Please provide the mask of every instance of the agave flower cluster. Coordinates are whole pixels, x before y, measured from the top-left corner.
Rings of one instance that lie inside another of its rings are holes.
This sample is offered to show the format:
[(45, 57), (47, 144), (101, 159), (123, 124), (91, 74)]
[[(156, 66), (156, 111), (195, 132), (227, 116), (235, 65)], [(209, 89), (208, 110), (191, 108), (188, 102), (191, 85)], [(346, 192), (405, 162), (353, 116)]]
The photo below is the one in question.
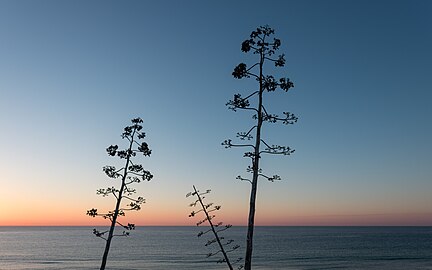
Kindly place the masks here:
[[(98, 189), (96, 193), (104, 197), (111, 196), (115, 197), (116, 201), (116, 205), (114, 209), (100, 214), (97, 209), (93, 208), (87, 211), (87, 215), (94, 217), (99, 216), (110, 221), (112, 226), (119, 225), (125, 230), (118, 235), (113, 234), (106, 236), (111, 230), (101, 231), (94, 229), (93, 231), (94, 235), (107, 241), (114, 236), (128, 236), (130, 230), (135, 230), (135, 225), (130, 223), (124, 224), (118, 221), (118, 216), (125, 216), (126, 211), (137, 211), (141, 209), (141, 205), (146, 202), (142, 196), (132, 197), (137, 191), (130, 186), (135, 183), (139, 183), (143, 181), (150, 181), (154, 176), (140, 164), (134, 163), (133, 159), (138, 154), (145, 156), (151, 156), (151, 151), (147, 143), (143, 141), (146, 135), (142, 130), (142, 124), (143, 120), (140, 118), (131, 119), (132, 125), (125, 127), (121, 137), (128, 141), (128, 148), (120, 150), (118, 145), (111, 145), (106, 149), (108, 156), (117, 157), (124, 161), (124, 166), (120, 168), (113, 166), (104, 166), (103, 171), (109, 178), (121, 180), (119, 189), (113, 186), (105, 188)], [(122, 200), (128, 201), (125, 206), (121, 205)]]

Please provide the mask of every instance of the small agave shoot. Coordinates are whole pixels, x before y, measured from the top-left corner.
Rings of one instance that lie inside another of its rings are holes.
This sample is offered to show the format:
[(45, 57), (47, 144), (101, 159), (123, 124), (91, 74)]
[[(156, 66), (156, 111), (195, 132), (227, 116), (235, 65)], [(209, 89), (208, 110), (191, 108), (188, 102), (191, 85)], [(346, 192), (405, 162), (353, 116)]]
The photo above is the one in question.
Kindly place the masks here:
[[(196, 236), (200, 237), (204, 236), (210, 233), (215, 237), (207, 241), (205, 245), (207, 247), (213, 247), (216, 243), (218, 248), (214, 251), (207, 254), (207, 258), (222, 254), (222, 258), (218, 259), (216, 263), (226, 263), (229, 269), (233, 270), (234, 265), (238, 264), (243, 258), (239, 258), (232, 264), (227, 254), (238, 249), (240, 245), (235, 245), (233, 239), (227, 240), (222, 236), (220, 236), (220, 233), (232, 227), (233, 226), (229, 224), (225, 225), (221, 222), (215, 224), (213, 221), (216, 216), (212, 213), (219, 210), (220, 210), (222, 206), (216, 206), (212, 203), (205, 204), (204, 201), (205, 197), (203, 195), (209, 194), (211, 191), (210, 189), (200, 193), (193, 185), (193, 192), (189, 192), (186, 196), (186, 198), (194, 195), (197, 199), (188, 206), (193, 207), (197, 207), (200, 209), (196, 211), (195, 210), (190, 213), (189, 217), (192, 218), (196, 217), (198, 214), (203, 213), (205, 217), (197, 222), (196, 225), (199, 226), (207, 224), (211, 227), (207, 229), (199, 232)], [(239, 265), (236, 269), (242, 269), (244, 265)]]
[[(111, 145), (106, 149), (109, 156), (116, 156), (124, 161), (124, 167), (118, 168), (111, 166), (106, 166), (102, 169), (108, 177), (112, 179), (117, 179), (121, 181), (119, 189), (113, 186), (103, 189), (98, 189), (96, 194), (104, 196), (113, 196), (116, 200), (115, 206), (114, 210), (103, 213), (98, 213), (98, 210), (94, 208), (87, 211), (87, 215), (94, 217), (99, 216), (110, 221), (111, 225), (108, 231), (100, 231), (94, 228), (93, 232), (96, 236), (106, 241), (105, 249), (103, 255), (100, 270), (105, 269), (112, 238), (116, 236), (129, 236), (129, 231), (135, 229), (135, 225), (130, 223), (125, 224), (119, 222), (119, 216), (125, 216), (126, 211), (137, 211), (141, 209), (141, 206), (145, 201), (143, 197), (133, 197), (136, 191), (131, 185), (145, 180), (149, 181), (154, 177), (151, 173), (143, 168), (141, 164), (134, 163), (133, 159), (139, 154), (146, 156), (150, 156), (151, 152), (147, 143), (142, 140), (145, 138), (145, 133), (141, 131), (142, 127), (141, 123), (144, 121), (140, 118), (131, 119), (132, 125), (125, 127), (121, 136), (128, 141), (128, 148), (124, 150), (119, 150), (119, 145)], [(113, 234), (117, 225), (124, 229), (121, 234)], [(122, 204), (123, 199), (127, 203)]]

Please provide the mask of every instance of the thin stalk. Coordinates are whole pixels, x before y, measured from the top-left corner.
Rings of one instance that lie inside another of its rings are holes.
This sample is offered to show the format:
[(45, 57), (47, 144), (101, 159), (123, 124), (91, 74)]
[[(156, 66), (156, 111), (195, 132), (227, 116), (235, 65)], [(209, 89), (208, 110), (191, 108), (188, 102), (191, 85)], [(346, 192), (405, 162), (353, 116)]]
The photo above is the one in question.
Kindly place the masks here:
[(230, 270), (233, 270), (233, 268), (226, 253), (218, 235), (216, 231), (209, 215), (206, 209), (198, 192), (195, 187), (193, 185), (194, 191), (197, 195), (198, 199), (207, 218), (209, 224), (213, 233), (214, 234), (221, 251), (223, 255)]
[[(124, 168), (124, 171), (122, 179), (122, 183), (121, 187), (119, 191), (119, 196), (118, 196), (115, 210), (108, 236), (106, 240), (106, 244), (101, 264), (100, 270), (105, 270), (107, 260), (111, 242), (112, 239), (114, 234), (114, 230), (117, 223), (117, 219), (121, 202), (123, 196), (122, 195), (126, 186), (126, 179), (128, 171), (127, 172), (130, 161), (130, 155), (128, 155), (126, 160), (126, 164)], [(130, 144), (128, 154), (131, 150), (133, 145), (133, 138), (136, 130), (135, 128), (131, 136)]]
[(264, 53), (264, 48), (260, 52), (260, 62), (259, 66), (260, 72), (259, 83), (260, 85), (258, 97), (258, 111), (256, 135), (254, 157), (252, 166), (253, 172), (252, 182), (250, 198), (250, 202), (248, 222), (247, 241), (246, 246), (245, 265), (245, 270), (251, 270), (252, 264), (253, 241), (254, 227), (255, 212), (257, 188), (259, 172), (260, 147), (261, 139), (261, 129), (263, 121), (262, 113), (263, 103), (263, 75)]

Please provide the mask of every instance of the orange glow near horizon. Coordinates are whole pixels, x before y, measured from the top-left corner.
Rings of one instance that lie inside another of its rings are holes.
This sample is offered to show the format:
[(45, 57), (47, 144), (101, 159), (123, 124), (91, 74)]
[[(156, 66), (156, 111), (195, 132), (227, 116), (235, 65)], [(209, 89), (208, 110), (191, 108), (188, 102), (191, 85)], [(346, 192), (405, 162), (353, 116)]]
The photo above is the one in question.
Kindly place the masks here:
[[(263, 203), (258, 205), (256, 216), (255, 225), (260, 226), (432, 226), (432, 213), (428, 213), (426, 208), (414, 207), (402, 209), (398, 212), (390, 210), (393, 208), (378, 207), (364, 203), (360, 206), (352, 205), (339, 206), (330, 203), (319, 205), (293, 205), (289, 207), (282, 203), (273, 203), (281, 206), (274, 206), (262, 199)], [(101, 200), (98, 196), (93, 196), (89, 199), (80, 199), (60, 197), (46, 197), (42, 199), (34, 194), (29, 193), (26, 197), (27, 201), (19, 201), (13, 200), (6, 194), (0, 198), (0, 226), (109, 226), (109, 222), (100, 217), (88, 217), (85, 212), (93, 207), (100, 209), (109, 209), (114, 200)], [(188, 217), (192, 208), (188, 207), (188, 201), (183, 197), (168, 199), (155, 197), (144, 204), (141, 211), (127, 213), (125, 217), (120, 217), (120, 222), (133, 223), (139, 226), (195, 226), (202, 216), (197, 216), (193, 218)], [(224, 206), (216, 215), (216, 220), (236, 226), (246, 226), (248, 210), (246, 205), (218, 197), (215, 201), (226, 201)], [(172, 203), (179, 200), (183, 203)], [(418, 212), (412, 209), (418, 208)]]
[[(432, 226), (432, 215), (427, 213), (399, 214), (364, 214), (352, 215), (348, 214), (344, 215), (340, 214), (292, 216), (287, 214), (282, 216), (264, 212), (257, 212), (256, 219), (256, 226)], [(22, 216), (23, 211), (18, 211), (2, 209), (2, 217), (0, 220), (0, 226), (109, 226), (109, 222), (100, 217), (90, 217), (85, 214), (85, 210), (68, 209), (68, 212), (63, 209), (60, 213), (53, 208), (52, 211), (44, 210), (37, 210), (33, 209)], [(169, 211), (169, 209), (153, 211), (149, 209), (144, 209), (138, 212), (128, 213), (126, 217), (121, 217), (120, 221), (134, 223), (138, 226), (196, 226), (196, 222), (200, 221), (200, 217), (188, 218), (189, 211), (186, 207), (183, 211)], [(235, 226), (246, 226), (247, 222), (247, 212), (234, 211), (227, 213), (220, 212), (217, 216), (216, 220), (231, 224)]]

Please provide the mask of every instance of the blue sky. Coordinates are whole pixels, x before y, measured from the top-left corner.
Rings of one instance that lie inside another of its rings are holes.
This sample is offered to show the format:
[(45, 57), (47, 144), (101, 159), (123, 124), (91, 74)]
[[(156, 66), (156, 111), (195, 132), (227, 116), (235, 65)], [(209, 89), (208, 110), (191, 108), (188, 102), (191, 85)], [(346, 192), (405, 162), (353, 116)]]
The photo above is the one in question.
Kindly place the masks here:
[[(420, 215), (421, 224), (431, 224), (432, 186), (431, 152), (432, 120), (430, 79), (432, 75), (432, 5), (429, 1), (151, 1), (0, 1), (0, 137), (1, 205), (7, 205), (18, 201), (16, 208), (22, 211), (35, 211), (27, 201), (36, 202), (43, 193), (45, 201), (63, 205), (75, 205), (70, 216), (77, 217), (88, 208), (102, 204), (94, 190), (108, 184), (101, 171), (101, 166), (112, 163), (104, 150), (109, 144), (119, 144), (121, 130), (132, 117), (141, 116), (154, 154), (143, 164), (155, 174), (155, 180), (138, 188), (149, 200), (143, 211), (143, 224), (152, 219), (151, 211), (173, 215), (181, 225), (189, 221), (178, 220), (188, 211), (184, 195), (192, 184), (214, 190), (214, 199), (222, 202), (227, 220), (246, 217), (249, 186), (234, 179), (248, 164), (241, 151), (224, 149), (219, 143), (252, 125), (249, 114), (229, 111), (224, 105), (235, 93), (245, 93), (256, 85), (231, 77), (232, 68), (241, 62), (252, 63), (254, 59), (240, 51), (240, 44), (256, 26), (267, 24), (275, 28), (287, 60), (286, 68), (274, 72), (289, 77), (296, 86), (286, 94), (281, 92), (269, 96), (268, 101), (274, 112), (290, 111), (299, 116), (298, 124), (286, 127), (266, 127), (264, 133), (271, 142), (290, 145), (297, 150), (293, 156), (263, 159), (263, 170), (281, 175), (284, 181), (272, 184), (262, 181), (258, 197), (258, 221), (262, 224), (302, 224), (302, 218), (307, 217), (305, 224), (326, 224), (324, 216), (340, 216), (358, 223), (352, 216), (384, 215), (394, 219), (369, 221), (373, 224), (386, 224), (400, 216), (406, 217), (399, 224), (409, 224), (410, 215)], [(33, 207), (40, 209), (47, 206), (41, 202)], [(331, 220), (327, 224), (340, 224), (344, 222)], [(12, 215), (11, 210), (2, 209), (8, 215)], [(54, 211), (45, 214), (55, 216)], [(45, 224), (38, 220), (34, 224)]]

